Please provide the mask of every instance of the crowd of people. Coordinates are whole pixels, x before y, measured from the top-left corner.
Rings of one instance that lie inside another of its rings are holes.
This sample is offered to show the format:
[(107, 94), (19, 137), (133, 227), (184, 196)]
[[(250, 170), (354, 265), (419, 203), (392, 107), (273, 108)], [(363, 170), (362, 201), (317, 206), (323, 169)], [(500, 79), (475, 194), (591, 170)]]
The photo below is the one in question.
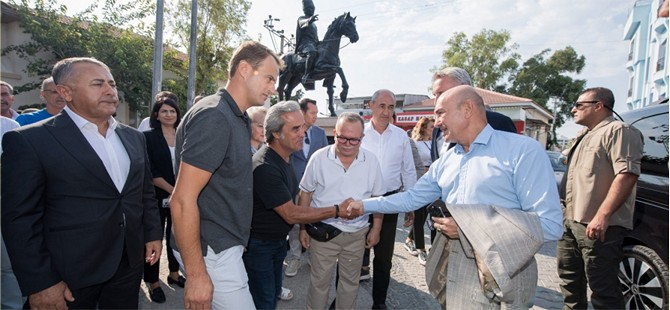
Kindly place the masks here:
[[(568, 170), (558, 190), (545, 149), (537, 141), (517, 133), (511, 118), (488, 110), (466, 70), (452, 67), (437, 71), (432, 78), (435, 118), (422, 118), (409, 134), (393, 124), (396, 99), (392, 90), (378, 89), (370, 99), (371, 120), (346, 111), (337, 117), (331, 146), (323, 129), (315, 125), (318, 108), (314, 99), (280, 102), (267, 109), (262, 106), (273, 95), (282, 61), (262, 43), (243, 42), (230, 57), (228, 84), (213, 95), (202, 97), (189, 111), (180, 111), (177, 96), (165, 90), (155, 96), (147, 128), (143, 133), (113, 119), (119, 100), (114, 78), (107, 65), (93, 58), (69, 58), (58, 61), (40, 89), (47, 108), (23, 115), (11, 109), (14, 100), (12, 86), (1, 81), (2, 99), (2, 308), (106, 308), (137, 309), (141, 281), (146, 283), (152, 302), (167, 301), (159, 280), (160, 255), (165, 245), (169, 272), (166, 282), (183, 288), (185, 309), (275, 309), (278, 301), (291, 299), (294, 293), (282, 284), (284, 276), (295, 276), (307, 256), (310, 281), (306, 309), (355, 309), (360, 281), (372, 278), (372, 309), (385, 309), (399, 213), (404, 213), (404, 227), (411, 227), (403, 247), (426, 266), (429, 291), (449, 309), (473, 308), (532, 307), (538, 272), (533, 256), (544, 242), (558, 239), (558, 267), (566, 308), (587, 308), (587, 284), (595, 309), (624, 308), (616, 274), (624, 235), (632, 228), (632, 215), (643, 142), (639, 130), (611, 117), (615, 99), (607, 88), (586, 89), (572, 108), (576, 123), (585, 126), (568, 151)], [(431, 249), (426, 248), (423, 231), (427, 219), (431, 228)], [(336, 269), (336, 297), (330, 301), (328, 293)], [(442, 210), (435, 201), (447, 203)]]

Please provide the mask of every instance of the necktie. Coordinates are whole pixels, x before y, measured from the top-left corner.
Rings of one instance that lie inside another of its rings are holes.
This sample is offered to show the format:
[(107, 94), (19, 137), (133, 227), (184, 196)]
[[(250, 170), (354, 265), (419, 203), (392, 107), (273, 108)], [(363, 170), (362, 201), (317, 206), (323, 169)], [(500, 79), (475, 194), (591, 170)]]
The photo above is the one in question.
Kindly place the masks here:
[(304, 142), (307, 144), (311, 144), (310, 143), (309, 137), (307, 132), (305, 132), (305, 138)]

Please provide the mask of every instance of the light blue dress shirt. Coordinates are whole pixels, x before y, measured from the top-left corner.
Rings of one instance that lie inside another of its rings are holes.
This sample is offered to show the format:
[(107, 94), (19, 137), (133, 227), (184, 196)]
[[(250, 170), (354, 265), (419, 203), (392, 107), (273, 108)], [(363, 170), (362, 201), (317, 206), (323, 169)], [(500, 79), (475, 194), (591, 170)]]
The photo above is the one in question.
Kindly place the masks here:
[(525, 136), (495, 130), (488, 124), (479, 134), (471, 145), (469, 152), (465, 153), (462, 145), (457, 145), (431, 165), (429, 171), (408, 191), (385, 197), (378, 197), (364, 200), (365, 213), (388, 213), (409, 212), (441, 198), (448, 204), (485, 204), (537, 213), (540, 219), (545, 241), (559, 240), (563, 232), (562, 217), (559, 197), (552, 168), (547, 154), (537, 141)]

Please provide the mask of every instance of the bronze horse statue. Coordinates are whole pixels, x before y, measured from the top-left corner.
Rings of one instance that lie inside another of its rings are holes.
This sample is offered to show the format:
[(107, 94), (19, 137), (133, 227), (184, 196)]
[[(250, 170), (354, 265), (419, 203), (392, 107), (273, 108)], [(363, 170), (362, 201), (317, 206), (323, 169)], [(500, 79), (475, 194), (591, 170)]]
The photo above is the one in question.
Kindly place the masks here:
[[(341, 36), (349, 37), (351, 43), (357, 42), (359, 38), (356, 28), (355, 21), (356, 17), (352, 17), (348, 12), (334, 19), (328, 28), (323, 40), (319, 42), (317, 49), (318, 54), (313, 71), (309, 74), (313, 80), (308, 81), (302, 85), (308, 90), (314, 90), (314, 80), (319, 80), (323, 79), (323, 87), (326, 87), (329, 98), (329, 109), (331, 116), (336, 116), (333, 105), (334, 81), (336, 73), (342, 82), (342, 90), (340, 94), (340, 98), (342, 102), (346, 101), (349, 86), (347, 82), (340, 64), (339, 55)], [(301, 82), (301, 78), (305, 70), (305, 59), (300, 55), (293, 53), (289, 53), (282, 56), (285, 66), (279, 75), (278, 86), (277, 90), (280, 100), (291, 97), (292, 90)]]

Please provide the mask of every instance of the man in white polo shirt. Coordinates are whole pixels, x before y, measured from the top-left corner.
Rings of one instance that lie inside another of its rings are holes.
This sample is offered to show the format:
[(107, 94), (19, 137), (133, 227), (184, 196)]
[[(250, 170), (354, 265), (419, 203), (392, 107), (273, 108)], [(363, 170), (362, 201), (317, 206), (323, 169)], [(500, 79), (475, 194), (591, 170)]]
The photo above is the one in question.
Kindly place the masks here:
[[(355, 113), (347, 112), (339, 116), (334, 130), (335, 144), (321, 149), (312, 155), (300, 184), (299, 205), (318, 208), (331, 206), (349, 197), (355, 200), (365, 197), (381, 196), (384, 192), (381, 169), (376, 156), (370, 152), (360, 148), (364, 125), (363, 119)], [(338, 218), (327, 219), (322, 222), (333, 226), (342, 232), (327, 241), (318, 241), (309, 235), (302, 225), (300, 236), (303, 246), (310, 249), (311, 276), (307, 302), (307, 309), (326, 309), (333, 268), (338, 263), (339, 280), (337, 284), (336, 309), (354, 309), (359, 285), (360, 270), (362, 263), (364, 248), (370, 248), (378, 242), (381, 228), (381, 216), (375, 215), (372, 228), (368, 229), (369, 225), (368, 217), (363, 216), (350, 220)]]

